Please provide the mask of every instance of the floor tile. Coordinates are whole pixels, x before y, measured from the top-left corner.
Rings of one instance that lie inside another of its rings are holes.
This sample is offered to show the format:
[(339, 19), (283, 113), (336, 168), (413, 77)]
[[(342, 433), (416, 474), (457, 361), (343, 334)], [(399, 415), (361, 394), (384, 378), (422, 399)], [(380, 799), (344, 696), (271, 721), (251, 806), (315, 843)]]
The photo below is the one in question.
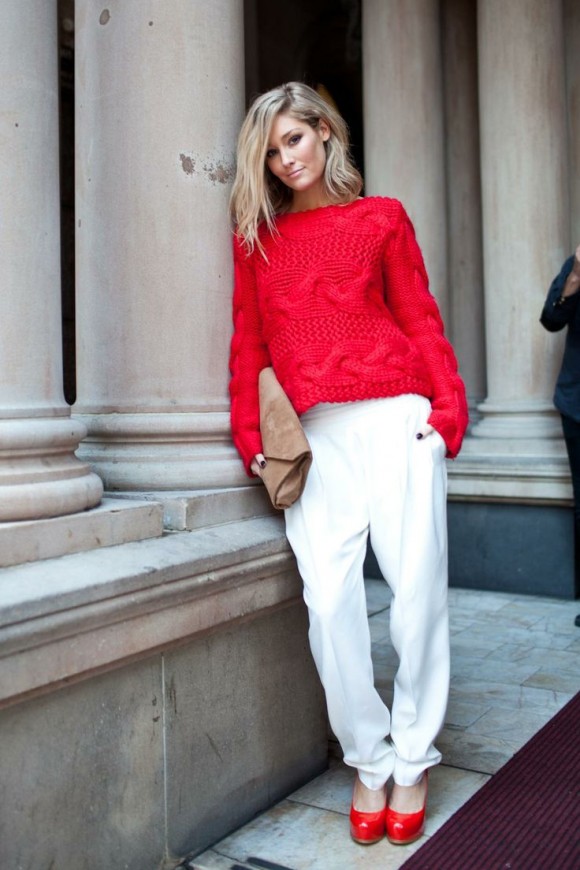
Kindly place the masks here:
[(480, 735), (463, 730), (456, 730), (444, 727), (436, 742), (437, 748), (442, 752), (444, 764), (465, 770), (488, 774), (496, 773), (515, 753), (520, 748), (519, 743), (514, 743), (494, 737)]
[(456, 769), (442, 764), (430, 772), (429, 783), (428, 810), (426, 825), (426, 834), (431, 835), (437, 830), (468, 800), (489, 780), (489, 775)]
[(398, 658), (397, 654), (389, 640), (384, 640), (373, 643), (372, 650), (372, 654), (373, 662), (379, 665), (389, 666), (398, 664)]
[(389, 641), (389, 629), (388, 622), (383, 619), (379, 619), (376, 615), (369, 620), (370, 634), (372, 644)]
[(580, 690), (580, 676), (568, 673), (562, 674), (555, 670), (554, 671), (543, 668), (537, 671), (523, 682), (523, 685), (547, 689), (558, 692), (568, 692), (574, 694)]
[(501, 631), (504, 627), (512, 629), (532, 629), (542, 621), (543, 615), (536, 610), (534, 611), (529, 608), (523, 609), (516, 607), (513, 603), (496, 611), (480, 614), (477, 621), (483, 626), (488, 625), (495, 630)]
[(491, 653), (497, 650), (502, 643), (501, 635), (495, 634), (487, 638), (478, 636), (476, 641), (469, 631), (464, 630), (451, 635), (450, 642), (452, 660), (454, 656), (467, 656), (473, 658), (485, 658)]
[(474, 613), (477, 611), (496, 611), (501, 609), (516, 598), (510, 593), (494, 592), (456, 588), (449, 589), (449, 602), (451, 606), (460, 610), (470, 611)]
[(338, 813), (348, 815), (351, 802), (354, 777), (354, 771), (341, 762), (335, 762), (329, 770), (289, 796), (288, 800), (294, 801)]
[(519, 709), (509, 710), (505, 708), (492, 708), (485, 713), (472, 724), (467, 727), (466, 732), (470, 735), (481, 735), (487, 737), (493, 737), (519, 747), (523, 746), (534, 734), (542, 728), (551, 717), (550, 711), (532, 711)]
[(390, 606), (392, 595), (388, 586), (384, 580), (370, 579), (365, 582), (365, 587), (367, 607), (367, 613), (370, 615), (383, 611)]
[(533, 676), (538, 669), (537, 664), (501, 662), (497, 660), (479, 659), (472, 657), (456, 655), (452, 664), (452, 676), (459, 676), (472, 678), (474, 682), (497, 682), (515, 685), (520, 685)]
[(191, 870), (231, 870), (233, 862), (231, 858), (225, 857), (212, 850), (208, 850), (201, 855), (189, 862), (186, 866)]
[(549, 689), (524, 686), (516, 686), (503, 683), (476, 681), (470, 678), (452, 675), (450, 693), (450, 704), (454, 701), (473, 703), (480, 703), (487, 706), (504, 707), (511, 709), (533, 709), (537, 708), (546, 710), (553, 716), (572, 697), (571, 693), (555, 691)]
[[(546, 662), (546, 649), (537, 646), (530, 642), (522, 644), (515, 644), (505, 643), (489, 654), (488, 661), (497, 659), (503, 662), (511, 662), (528, 663), (536, 666), (539, 670)], [(562, 673), (568, 673), (580, 675), (580, 664), (574, 652), (551, 648), (549, 661), (551, 668), (556, 668)]]
[(479, 702), (475, 701), (471, 702), (458, 700), (455, 698), (450, 698), (445, 718), (445, 727), (466, 728), (478, 721), (481, 717), (489, 711), (491, 707), (490, 703), (485, 701)]
[(456, 617), (450, 619), (450, 634), (452, 638), (455, 635), (465, 631), (474, 625), (474, 618), (456, 616)]

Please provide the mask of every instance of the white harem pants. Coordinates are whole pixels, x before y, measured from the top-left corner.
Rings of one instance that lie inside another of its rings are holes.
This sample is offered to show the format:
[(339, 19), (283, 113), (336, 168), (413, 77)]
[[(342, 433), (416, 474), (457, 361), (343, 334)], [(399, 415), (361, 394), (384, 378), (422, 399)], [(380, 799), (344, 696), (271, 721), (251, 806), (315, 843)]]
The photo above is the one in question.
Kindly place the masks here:
[[(398, 397), (341, 404), (320, 404), (301, 416), (313, 453), (313, 462), (302, 497), (285, 512), (286, 531), (304, 583), (304, 597), (309, 613), (311, 650), (325, 691), (330, 724), (343, 749), (345, 762), (357, 769), (364, 785), (378, 790), (392, 774), (399, 785), (415, 785), (424, 770), (442, 759), (433, 743), (444, 722), (449, 686), (449, 638), (447, 604), (447, 564), (445, 443), (437, 431), (420, 441), (415, 436), (430, 414), (429, 400), (412, 394)], [(363, 564), (368, 533), (380, 568), (393, 593), (390, 614), (391, 641), (399, 658), (391, 714), (375, 690), (363, 576)]]

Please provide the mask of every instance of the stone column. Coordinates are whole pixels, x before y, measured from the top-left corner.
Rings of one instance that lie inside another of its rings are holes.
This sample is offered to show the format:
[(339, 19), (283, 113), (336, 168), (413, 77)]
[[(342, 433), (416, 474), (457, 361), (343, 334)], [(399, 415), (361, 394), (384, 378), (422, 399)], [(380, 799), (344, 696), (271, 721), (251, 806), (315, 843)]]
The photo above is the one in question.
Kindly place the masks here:
[(477, 57), (477, 9), (472, 0), (446, 0), (442, 6), (446, 146), (450, 315), (448, 331), (458, 358), (460, 370), (466, 386), (471, 417), (477, 414), (476, 407), (486, 395), (482, 240)]
[(479, 0), (478, 19), (485, 296), (488, 395), (480, 409), (484, 418), (473, 428), (474, 436), (521, 439), (560, 436), (560, 427), (551, 401), (561, 355), (561, 344), (537, 323), (547, 289), (569, 249), (564, 52), (561, 0)]
[(0, 521), (40, 519), (82, 511), (100, 502), (102, 481), (77, 459), (73, 454), (86, 431), (81, 423), (72, 420), (63, 396), (60, 282), (60, 239), (58, 133), (57, 0), (7, 0), (0, 5), (0, 137), (3, 211), (0, 232), (0, 257), (2, 277), (0, 300)]
[(227, 206), (234, 165), (235, 141), (243, 113), (243, 0), (171, 0), (111, 0), (106, 4), (92, 0), (76, 0), (77, 193), (77, 416), (85, 422), (90, 433), (82, 453), (102, 475), (108, 490), (184, 490), (214, 488), (248, 482), (230, 439), (227, 386), (232, 294), (231, 237)]
[(564, 18), (564, 36), (566, 48), (567, 104), (567, 113), (569, 137), (569, 154), (570, 158), (569, 173), (570, 207), (571, 211), (570, 248), (570, 254), (580, 242), (580, 7), (576, 0), (563, 0)]
[(413, 221), (429, 274), (431, 290), (437, 299), (445, 322), (449, 320), (447, 262), (447, 227), (443, 125), (442, 71), (439, 0), (363, 0), (363, 103), (364, 109), (366, 193), (391, 196), (401, 200)]

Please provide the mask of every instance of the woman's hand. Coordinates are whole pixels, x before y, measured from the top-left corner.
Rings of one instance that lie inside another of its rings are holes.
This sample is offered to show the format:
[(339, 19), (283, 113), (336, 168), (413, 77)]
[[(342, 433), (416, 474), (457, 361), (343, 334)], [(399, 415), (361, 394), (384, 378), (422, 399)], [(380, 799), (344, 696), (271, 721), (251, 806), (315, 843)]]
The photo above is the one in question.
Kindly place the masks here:
[(562, 300), (578, 292), (580, 288), (580, 244), (575, 251), (572, 269), (567, 278), (564, 287), (560, 300)]
[(263, 454), (260, 453), (255, 456), (251, 463), (250, 468), (253, 474), (262, 478), (263, 474), (263, 470), (266, 466), (267, 462)]
[(420, 428), (416, 435), (416, 439), (420, 440), (431, 435), (435, 431), (434, 427), (427, 423), (421, 428)]

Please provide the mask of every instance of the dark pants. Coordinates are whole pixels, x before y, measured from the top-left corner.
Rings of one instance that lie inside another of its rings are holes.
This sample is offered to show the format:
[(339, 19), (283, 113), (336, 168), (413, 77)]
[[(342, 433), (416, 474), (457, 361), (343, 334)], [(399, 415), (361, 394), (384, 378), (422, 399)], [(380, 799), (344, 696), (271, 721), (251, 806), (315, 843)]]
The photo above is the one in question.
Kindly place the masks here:
[(574, 500), (574, 514), (576, 526), (580, 525), (580, 423), (568, 417), (562, 415), (562, 425), (570, 466)]
[(565, 442), (569, 460), (574, 501), (575, 547), (575, 577), (577, 590), (580, 590), (580, 423), (562, 414), (562, 423)]

